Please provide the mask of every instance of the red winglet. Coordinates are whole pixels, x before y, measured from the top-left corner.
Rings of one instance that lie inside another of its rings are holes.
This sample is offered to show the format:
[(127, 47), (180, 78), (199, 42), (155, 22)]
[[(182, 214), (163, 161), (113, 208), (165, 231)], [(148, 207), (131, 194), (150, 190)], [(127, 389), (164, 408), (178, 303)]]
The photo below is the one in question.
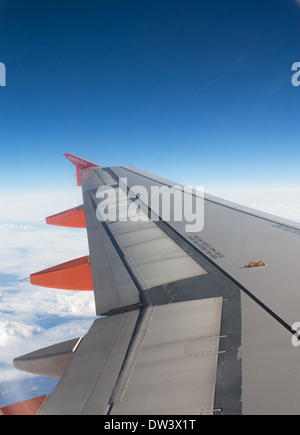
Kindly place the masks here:
[(85, 215), (84, 209), (81, 207), (77, 207), (70, 209), (52, 216), (46, 218), (46, 223), (50, 225), (62, 226), (66, 227), (79, 228), (86, 228), (86, 224)]
[(93, 290), (93, 283), (92, 279), (91, 266), (89, 262), (89, 257), (85, 256), (53, 267), (30, 275), (31, 284), (50, 288), (72, 290)]
[(83, 170), (89, 168), (99, 167), (99, 165), (93, 163), (88, 161), (81, 158), (68, 153), (67, 153), (63, 155), (68, 159), (76, 166), (77, 184), (79, 186), (83, 185), (82, 184), (82, 177), (81, 170)]

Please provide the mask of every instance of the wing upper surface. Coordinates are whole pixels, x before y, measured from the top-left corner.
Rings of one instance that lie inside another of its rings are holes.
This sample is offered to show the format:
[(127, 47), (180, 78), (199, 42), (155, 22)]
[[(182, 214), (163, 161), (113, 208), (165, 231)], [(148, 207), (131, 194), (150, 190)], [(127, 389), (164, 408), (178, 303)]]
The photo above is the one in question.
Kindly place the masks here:
[[(96, 309), (96, 313), (107, 317), (97, 319), (76, 350), (56, 389), (48, 398), (42, 408), (41, 413), (98, 414), (207, 414), (299, 413), (300, 372), (299, 351), (291, 342), (293, 331), (292, 325), (299, 320), (298, 309), (300, 301), (298, 260), (300, 252), (300, 225), (207, 195), (203, 198), (204, 212), (204, 227), (194, 232), (187, 231), (188, 222), (183, 213), (181, 220), (176, 219), (175, 210), (166, 223), (157, 209), (152, 209), (152, 187), (175, 186), (173, 182), (132, 167), (93, 167), (81, 169), (84, 207), (88, 236)], [(117, 199), (115, 211), (117, 219), (102, 221), (99, 205), (107, 192)], [(148, 203), (136, 194), (136, 186), (142, 186), (147, 193)], [(261, 267), (245, 267), (251, 262), (261, 261), (267, 265)], [(183, 192), (182, 202), (198, 193)], [(130, 210), (130, 220), (119, 218), (125, 210)], [(120, 187), (125, 178), (126, 188)]]

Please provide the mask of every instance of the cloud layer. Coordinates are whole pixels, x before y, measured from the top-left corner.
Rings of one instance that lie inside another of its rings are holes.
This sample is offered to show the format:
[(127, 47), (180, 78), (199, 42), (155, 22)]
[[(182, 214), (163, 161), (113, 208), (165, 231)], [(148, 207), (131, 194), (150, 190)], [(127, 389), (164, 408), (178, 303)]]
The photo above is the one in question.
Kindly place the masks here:
[(19, 224), (13, 223), (1, 223), (0, 228), (0, 389), (1, 394), (1, 382), (14, 381), (29, 376), (14, 369), (12, 365), (13, 358), (51, 344), (84, 335), (90, 326), (95, 315), (93, 292), (78, 292), (50, 289), (32, 286), (28, 280), (22, 280), (34, 272), (87, 254), (88, 248), (86, 230), (79, 230), (49, 227), (44, 223)]

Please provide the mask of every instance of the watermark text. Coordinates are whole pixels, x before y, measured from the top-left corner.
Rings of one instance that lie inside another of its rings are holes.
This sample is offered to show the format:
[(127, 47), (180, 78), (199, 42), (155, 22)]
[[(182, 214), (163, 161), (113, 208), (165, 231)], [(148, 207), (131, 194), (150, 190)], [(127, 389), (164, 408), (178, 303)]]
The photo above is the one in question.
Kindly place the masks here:
[(126, 221), (129, 220), (133, 222), (142, 221), (159, 221), (160, 219), (166, 222), (185, 222), (185, 232), (198, 232), (202, 230), (204, 225), (204, 190), (202, 186), (193, 187), (176, 185), (172, 186), (160, 185), (162, 186), (152, 186), (148, 189), (144, 186), (135, 185), (128, 188), (127, 178), (120, 178), (118, 187), (107, 186), (103, 186), (98, 189), (96, 194), (96, 198), (100, 199), (96, 212), (98, 220), (104, 222)]
[(4, 63), (0, 62), (0, 86), (6, 86), (6, 67)]
[(296, 71), (293, 75), (291, 80), (293, 85), (293, 86), (297, 87), (300, 86), (300, 62), (294, 62), (292, 66), (292, 71)]

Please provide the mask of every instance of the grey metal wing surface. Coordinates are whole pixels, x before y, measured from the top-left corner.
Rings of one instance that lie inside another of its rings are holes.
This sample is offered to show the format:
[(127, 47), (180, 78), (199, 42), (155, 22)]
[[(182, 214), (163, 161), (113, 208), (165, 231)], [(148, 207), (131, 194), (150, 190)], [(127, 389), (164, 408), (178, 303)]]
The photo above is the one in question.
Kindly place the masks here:
[[(181, 192), (180, 208), (196, 199), (198, 192), (184, 190), (184, 186), (132, 167), (81, 167), (83, 202), (89, 246), (89, 262), (92, 275), (97, 317), (86, 336), (15, 359), (16, 367), (41, 373), (60, 376), (59, 384), (42, 405), (39, 414), (170, 415), (230, 414), (299, 414), (300, 376), (299, 348), (292, 344), (295, 322), (300, 321), (299, 256), (300, 225), (207, 195), (200, 195), (204, 213), (204, 225), (194, 229), (184, 213), (179, 217), (175, 208), (165, 221), (162, 211), (153, 201), (154, 193), (159, 191), (163, 199), (163, 189)], [(40, 361), (42, 369), (35, 369)]]

